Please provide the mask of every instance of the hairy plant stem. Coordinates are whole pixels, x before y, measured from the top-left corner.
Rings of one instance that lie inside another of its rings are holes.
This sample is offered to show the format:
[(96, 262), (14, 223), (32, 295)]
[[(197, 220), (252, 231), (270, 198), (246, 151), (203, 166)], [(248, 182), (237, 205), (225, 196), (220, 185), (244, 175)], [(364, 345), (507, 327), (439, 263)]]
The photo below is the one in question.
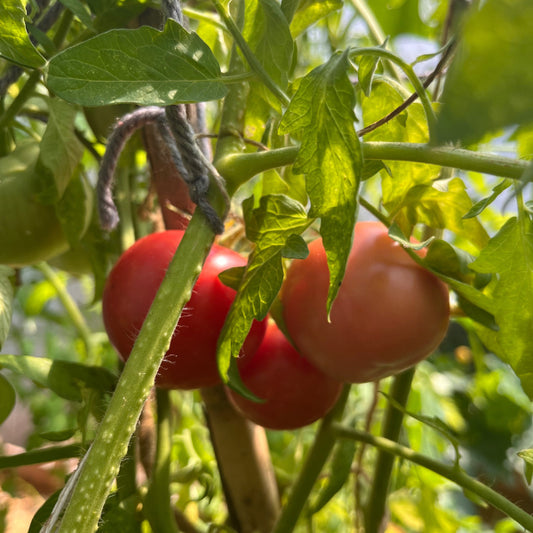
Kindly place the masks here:
[(523, 526), (525, 531), (533, 531), (533, 516), (528, 513), (491, 488), (471, 477), (457, 466), (451, 466), (428, 457), (388, 439), (376, 436), (360, 430), (346, 427), (340, 424), (334, 424), (333, 428), (339, 437), (352, 439), (368, 444), (395, 456), (399, 457), (421, 466), (438, 474), (477, 496)]
[[(434, 146), (418, 143), (386, 142), (363, 142), (362, 146), (364, 158), (368, 160), (389, 160), (419, 162), (440, 166), (478, 172), (515, 179), (520, 179), (529, 162), (447, 146)], [(249, 178), (264, 171), (294, 163), (299, 150), (299, 146), (292, 146), (272, 150), (249, 153), (236, 153), (226, 155), (221, 163), (226, 180)]]
[[(395, 456), (381, 449), (376, 460), (370, 492), (365, 510), (365, 533), (378, 533), (381, 529), (390, 482)], [(389, 394), (393, 401), (388, 404), (384, 419), (381, 433), (384, 438), (397, 442), (400, 435), (404, 414), (397, 406), (405, 407), (406, 405), (415, 371), (415, 368), (411, 368), (396, 376), (393, 380)]]
[(52, 285), (56, 292), (58, 297), (85, 346), (86, 351), (85, 364), (96, 364), (95, 356), (96, 357), (90, 329), (87, 324), (78, 306), (68, 292), (66, 285), (52, 268), (45, 262), (41, 262), (34, 266), (46, 277), (44, 278)]
[(312, 446), (308, 453), (302, 469), (292, 488), (287, 502), (284, 506), (272, 533), (289, 533), (293, 530), (307, 502), (312, 489), (332, 450), (337, 439), (337, 432), (334, 428), (334, 424), (342, 417), (350, 389), (350, 385), (345, 385), (340, 397), (333, 409), (321, 422), (317, 432)]
[[(94, 441), (86, 456), (58, 529), (51, 529), (63, 533), (92, 533), (97, 529), (100, 514), (123, 457), (127, 451), (129, 441), (134, 431), (143, 406), (150, 392), (161, 361), (169, 346), (172, 335), (184, 305), (190, 299), (192, 288), (200, 271), (214, 239), (214, 235), (209, 224), (198, 209), (193, 216), (153, 302), (120, 378), (105, 415), (99, 427)], [(211, 201), (221, 211), (223, 202), (218, 196)]]

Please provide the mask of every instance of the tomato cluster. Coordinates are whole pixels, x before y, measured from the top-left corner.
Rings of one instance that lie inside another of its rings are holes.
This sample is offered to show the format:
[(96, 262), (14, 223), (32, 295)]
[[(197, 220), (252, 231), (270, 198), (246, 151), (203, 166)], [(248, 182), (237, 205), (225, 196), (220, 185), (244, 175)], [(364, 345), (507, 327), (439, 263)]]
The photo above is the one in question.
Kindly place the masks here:
[[(214, 244), (195, 285), (191, 297), (184, 310), (172, 337), (169, 349), (161, 365), (156, 380), (158, 386), (166, 388), (193, 389), (214, 385), (220, 382), (216, 359), (217, 340), (234, 297), (235, 290), (223, 284), (217, 275), (228, 268), (245, 265), (244, 257), (229, 249)], [(135, 340), (184, 232), (180, 230), (170, 230), (151, 234), (139, 240), (121, 256), (109, 274), (104, 290), (102, 303), (104, 324), (111, 342), (124, 360), (128, 359)], [(241, 353), (255, 352), (263, 337), (267, 323), (254, 321)]]
[[(439, 279), (416, 263), (399, 244), (389, 238), (386, 228), (381, 223), (357, 223), (354, 232), (354, 242), (349, 258), (344, 279), (332, 308), (329, 321), (325, 311), (330, 276), (321, 239), (311, 242), (306, 260), (294, 260), (288, 269), (281, 293), (284, 323), (290, 336), (290, 341), (273, 321), (254, 322), (236, 363), (244, 386), (262, 401), (253, 401), (228, 388), (228, 397), (238, 411), (253, 422), (274, 429), (292, 429), (309, 424), (324, 416), (336, 402), (344, 382), (358, 383), (378, 380), (406, 369), (429, 355), (439, 344), (447, 329), (449, 317), (448, 290)], [(245, 265), (245, 260), (234, 251), (214, 244), (174, 333), (156, 379), (156, 385), (167, 388), (192, 389), (214, 385), (220, 382), (216, 361), (217, 340), (236, 292), (221, 282), (218, 275), (228, 268)], [(123, 254), (110, 273), (103, 293), (103, 319), (111, 341), (123, 359), (127, 359), (154, 297), (183, 234), (182, 230), (169, 230), (142, 238)]]

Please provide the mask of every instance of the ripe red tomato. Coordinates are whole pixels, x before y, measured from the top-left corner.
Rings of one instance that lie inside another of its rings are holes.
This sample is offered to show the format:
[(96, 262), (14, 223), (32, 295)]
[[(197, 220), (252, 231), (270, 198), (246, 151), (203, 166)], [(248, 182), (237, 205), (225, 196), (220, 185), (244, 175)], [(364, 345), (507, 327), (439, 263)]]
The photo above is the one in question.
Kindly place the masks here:
[[(229, 268), (246, 264), (244, 258), (232, 250), (214, 244), (195, 285), (191, 298), (184, 309), (172, 338), (170, 347), (160, 367), (156, 380), (157, 385), (164, 388), (191, 389), (215, 385), (220, 382), (216, 361), (217, 340), (236, 292), (222, 283), (218, 277), (219, 273)], [(170, 230), (146, 236), (138, 241), (121, 256), (109, 274), (103, 294), (103, 321), (111, 342), (124, 360), (128, 358), (137, 335), (184, 232), (179, 230)], [(243, 346), (243, 353), (252, 353), (259, 347), (266, 328), (266, 321), (260, 322), (255, 321)]]
[(435, 276), (415, 263), (401, 246), (390, 238), (384, 225), (377, 222), (362, 222), (355, 225), (353, 245), (348, 261), (345, 276), (331, 310), (331, 323), (327, 320), (326, 309), (329, 275), (324, 248), (320, 239), (309, 244), (310, 254), (305, 260), (296, 260), (290, 265), (282, 290), (283, 317), (289, 334), (297, 349), (319, 368), (329, 375), (342, 381), (355, 383), (373, 381), (392, 375), (413, 365), (425, 358), (437, 347), (445, 335), (449, 320), (449, 298), (446, 286)]
[(295, 429), (310, 424), (322, 417), (333, 407), (342, 389), (342, 384), (326, 375), (308, 362), (290, 343), (273, 320), (269, 322), (263, 341), (255, 354), (247, 354), (238, 360), (239, 373), (246, 387), (265, 402), (261, 403), (255, 402), (228, 388), (227, 392), (231, 402), (242, 415), (258, 424), (271, 429)]

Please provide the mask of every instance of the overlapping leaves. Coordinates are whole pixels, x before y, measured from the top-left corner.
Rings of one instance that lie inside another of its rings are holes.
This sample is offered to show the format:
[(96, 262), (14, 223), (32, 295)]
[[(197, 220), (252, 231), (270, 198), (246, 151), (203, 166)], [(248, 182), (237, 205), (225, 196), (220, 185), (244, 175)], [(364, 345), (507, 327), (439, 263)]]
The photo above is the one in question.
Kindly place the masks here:
[[(248, 333), (254, 318), (260, 320), (264, 319), (280, 289), (283, 279), (283, 258), (305, 258), (308, 252), (306, 244), (300, 236), (309, 223), (304, 207), (293, 199), (283, 195), (270, 195), (261, 197), (258, 208), (253, 208), (253, 198), (246, 200), (243, 205), (245, 212), (247, 237), (256, 245), (248, 260), (248, 265), (240, 282), (239, 291), (232, 305), (219, 339), (218, 350), (218, 363), (221, 374), (225, 379), (229, 379), (229, 370), (232, 357), (237, 355)], [(240, 388), (236, 377), (232, 375), (231, 385)]]

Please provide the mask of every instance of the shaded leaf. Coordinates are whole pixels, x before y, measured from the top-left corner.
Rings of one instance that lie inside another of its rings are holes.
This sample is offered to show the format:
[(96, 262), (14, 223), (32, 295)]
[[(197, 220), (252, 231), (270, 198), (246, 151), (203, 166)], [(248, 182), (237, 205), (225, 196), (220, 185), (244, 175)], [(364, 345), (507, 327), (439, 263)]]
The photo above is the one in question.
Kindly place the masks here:
[(252, 324), (253, 319), (261, 320), (265, 318), (280, 289), (284, 277), (282, 257), (305, 257), (307, 248), (300, 235), (310, 224), (303, 206), (291, 198), (281, 195), (262, 196), (258, 208), (253, 209), (253, 197), (244, 201), (243, 206), (245, 214), (247, 237), (256, 245), (249, 257), (248, 263), (237, 294), (228, 314), (218, 342), (218, 351), (217, 356), (219, 369), (224, 380), (229, 381), (229, 385), (248, 397), (249, 394), (240, 382), (236, 367), (230, 368), (231, 358), (237, 356)]
[(40, 181), (51, 185), (42, 185), (47, 188), (40, 196), (42, 201), (54, 202), (63, 195), (83, 155), (84, 147), (75, 135), (74, 124), (77, 111), (73, 106), (57, 98), (50, 98), (48, 102), (49, 116), (45, 132), (40, 143), (40, 152), (36, 167), (36, 171), (41, 177)]
[(356, 450), (356, 441), (351, 439), (339, 439), (334, 448), (326, 484), (321, 488), (316, 500), (309, 509), (309, 513), (313, 514), (319, 511), (340, 491), (348, 479), (352, 471), (352, 465)]
[(472, 8), (464, 21), (458, 50), (448, 73), (442, 96), (442, 106), (437, 125), (437, 138), (438, 142), (459, 141), (468, 144), (478, 141), (486, 134), (513, 124), (525, 124), (533, 121), (532, 95), (533, 91), (533, 69), (524, 67), (526, 58), (533, 58), (533, 4), (528, 0), (487, 0), (477, 8)]
[(15, 373), (22, 375), (43, 387), (49, 388), (64, 399), (75, 401), (81, 401), (81, 390), (80, 385), (102, 392), (108, 392), (112, 390), (116, 381), (116, 376), (103, 367), (94, 367), (66, 361), (56, 361), (46, 358), (30, 356), (20, 356), (0, 354), (0, 368), (6, 368)]
[(311, 203), (310, 216), (322, 219), (320, 230), (327, 255), (330, 279), (327, 307), (328, 313), (343, 278), (352, 238), (356, 218), (357, 198), (363, 162), (362, 150), (354, 128), (355, 93), (347, 72), (349, 65), (348, 54), (344, 52), (334, 54), (328, 62), (316, 68), (303, 78), (280, 124), (280, 132), (298, 134), (301, 138), (301, 146), (293, 167), (293, 172), (306, 174), (306, 187)]
[(511, 366), (520, 379), (525, 392), (532, 398), (533, 394), (533, 340), (531, 336), (533, 329), (533, 234), (530, 220), (520, 221), (516, 218), (511, 218), (490, 241), (488, 245), (469, 267), (479, 273), (498, 273), (498, 279), (492, 287), (491, 295), (494, 302), (494, 313), (499, 329), (498, 333), (478, 328), (478, 333), (488, 348)]
[(219, 65), (209, 48), (196, 34), (188, 32), (173, 20), (168, 20), (162, 32), (146, 26), (135, 29), (122, 29), (112, 30), (67, 49), (50, 60), (48, 75), (48, 87), (65, 100), (87, 106), (100, 106), (108, 104), (125, 102), (143, 105), (164, 105), (212, 100), (222, 98), (227, 92), (222, 80)]
[(509, 179), (504, 179), (492, 189), (492, 193), (488, 196), (477, 202), (463, 217), (463, 219), (473, 218), (477, 216), (485, 209), (495, 200), (500, 196), (502, 192), (508, 188), (514, 181)]
[(3, 0), (0, 4), (0, 56), (26, 67), (37, 68), (44, 64), (45, 60), (32, 43), (26, 30), (25, 21), (26, 13), (24, 5), (27, 3), (20, 0)]

